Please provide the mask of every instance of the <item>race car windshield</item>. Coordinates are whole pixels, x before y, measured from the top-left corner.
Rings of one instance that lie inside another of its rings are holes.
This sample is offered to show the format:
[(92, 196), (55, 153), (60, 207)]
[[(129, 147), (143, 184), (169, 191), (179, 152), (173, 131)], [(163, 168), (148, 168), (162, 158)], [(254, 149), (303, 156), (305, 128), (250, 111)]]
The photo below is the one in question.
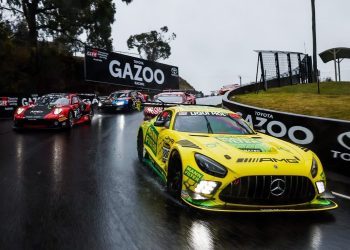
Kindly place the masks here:
[(111, 94), (109, 98), (125, 98), (129, 96), (129, 94), (124, 92), (118, 92), (120, 93), (115, 93)]
[(182, 103), (183, 101), (182, 97), (180, 96), (172, 96), (168, 95), (170, 96), (160, 96), (156, 97), (156, 100), (154, 101), (158, 101), (166, 103)]
[(174, 129), (181, 132), (203, 133), (218, 134), (230, 134), (239, 135), (254, 134), (254, 132), (242, 119), (230, 117), (229, 115), (224, 116), (218, 115), (181, 115), (181, 114), (176, 117)]
[(59, 96), (42, 96), (37, 102), (38, 105), (48, 105), (52, 106), (57, 105), (69, 105), (69, 99), (65, 98), (67, 97)]

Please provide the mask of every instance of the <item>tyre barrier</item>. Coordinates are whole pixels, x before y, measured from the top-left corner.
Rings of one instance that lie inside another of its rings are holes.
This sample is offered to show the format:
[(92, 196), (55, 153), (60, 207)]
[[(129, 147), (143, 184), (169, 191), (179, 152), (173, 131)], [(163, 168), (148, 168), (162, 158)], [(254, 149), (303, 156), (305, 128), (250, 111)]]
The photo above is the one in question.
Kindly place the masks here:
[(259, 127), (260, 131), (267, 134), (295, 144), (305, 148), (309, 148), (317, 154), (323, 164), (324, 168), (350, 176), (350, 121), (302, 115), (285, 112), (281, 112), (247, 105), (235, 102), (230, 100), (232, 96), (248, 92), (254, 91), (254, 85), (247, 85), (229, 92), (224, 95), (223, 100), (223, 107), (240, 114), (248, 123), (255, 127)]

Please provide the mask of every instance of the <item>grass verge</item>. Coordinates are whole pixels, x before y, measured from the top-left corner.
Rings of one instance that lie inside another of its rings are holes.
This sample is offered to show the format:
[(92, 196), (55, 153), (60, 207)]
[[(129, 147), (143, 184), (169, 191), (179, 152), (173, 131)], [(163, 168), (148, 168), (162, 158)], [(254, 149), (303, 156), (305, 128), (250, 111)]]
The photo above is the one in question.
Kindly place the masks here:
[(275, 110), (300, 114), (347, 120), (350, 120), (350, 83), (346, 82), (339, 83), (329, 82), (324, 83), (320, 83), (320, 90), (321, 94), (317, 94), (317, 84), (314, 83), (310, 84), (301, 84), (269, 89), (265, 92), (261, 90), (258, 94), (252, 93), (234, 96), (231, 100), (241, 103), (258, 107)]

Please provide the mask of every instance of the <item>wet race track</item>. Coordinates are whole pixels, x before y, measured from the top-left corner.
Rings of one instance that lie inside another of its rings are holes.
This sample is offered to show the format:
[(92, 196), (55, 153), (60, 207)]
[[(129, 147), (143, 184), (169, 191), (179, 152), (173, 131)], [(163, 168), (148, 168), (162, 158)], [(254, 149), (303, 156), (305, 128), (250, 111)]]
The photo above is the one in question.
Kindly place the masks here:
[[(8, 120), (0, 120), (0, 196), (0, 249), (235, 249), (261, 249), (350, 249), (350, 199), (336, 198), (340, 208), (329, 212), (296, 214), (223, 214), (203, 212), (191, 209), (172, 199), (166, 192), (165, 188), (151, 170), (137, 162), (136, 141), (137, 130), (143, 118), (143, 113), (135, 113), (96, 114), (91, 125), (78, 126), (69, 131), (41, 131), (18, 133), (12, 131), (12, 122)], [(332, 178), (328, 181), (332, 191), (343, 193), (349, 190), (346, 184), (349, 179), (329, 173)]]

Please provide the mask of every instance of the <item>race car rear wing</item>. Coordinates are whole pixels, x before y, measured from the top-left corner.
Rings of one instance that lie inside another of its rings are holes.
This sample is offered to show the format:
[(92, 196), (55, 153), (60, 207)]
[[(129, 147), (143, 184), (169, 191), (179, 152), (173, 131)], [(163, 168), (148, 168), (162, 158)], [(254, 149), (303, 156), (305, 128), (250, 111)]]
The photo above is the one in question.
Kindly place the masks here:
[(180, 106), (178, 105), (187, 106), (202, 106), (213, 107), (217, 107), (220, 105), (213, 105), (203, 104), (199, 104), (181, 103), (177, 103), (159, 102), (144, 102), (146, 103), (142, 103), (141, 106), (146, 107), (161, 107), (166, 108), (164, 107)]

